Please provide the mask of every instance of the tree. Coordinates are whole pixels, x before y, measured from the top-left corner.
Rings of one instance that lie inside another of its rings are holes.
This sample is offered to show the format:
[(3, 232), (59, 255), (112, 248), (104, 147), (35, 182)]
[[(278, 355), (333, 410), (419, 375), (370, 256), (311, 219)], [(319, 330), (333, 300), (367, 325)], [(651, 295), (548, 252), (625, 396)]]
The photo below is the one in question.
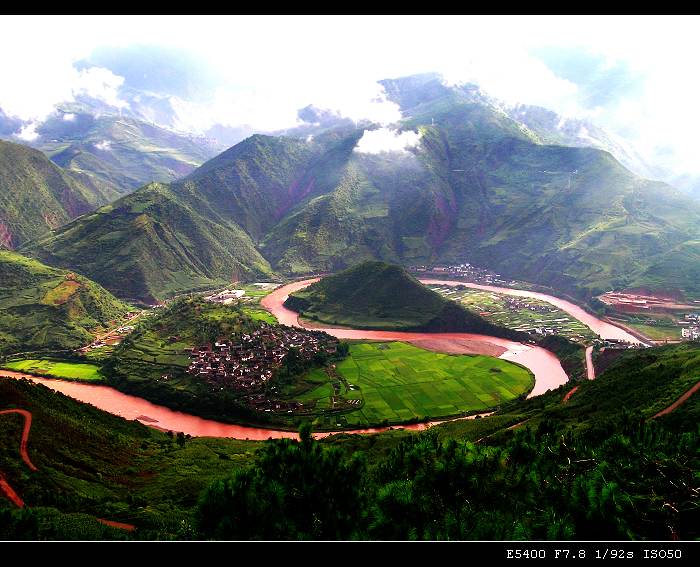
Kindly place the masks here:
[(338, 448), (324, 448), (312, 438), (310, 423), (300, 426), (300, 440), (274, 440), (265, 445), (254, 465), (249, 468), (237, 471), (227, 479), (214, 482), (205, 492), (200, 501), (198, 512), (199, 528), (205, 536), (217, 539), (350, 539), (356, 531), (365, 508), (364, 480), (366, 465), (363, 457), (360, 453), (347, 460)]

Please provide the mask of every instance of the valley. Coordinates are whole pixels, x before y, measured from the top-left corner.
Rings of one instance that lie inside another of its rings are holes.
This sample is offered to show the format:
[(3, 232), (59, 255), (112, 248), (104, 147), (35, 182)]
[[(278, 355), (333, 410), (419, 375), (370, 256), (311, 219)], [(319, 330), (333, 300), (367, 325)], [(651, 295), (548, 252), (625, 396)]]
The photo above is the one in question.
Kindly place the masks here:
[[(7, 80), (0, 87), (0, 488), (0, 540), (239, 541), (431, 541), (552, 542), (679, 542), (699, 539), (700, 373), (700, 203), (693, 149), (695, 84), (679, 80), (692, 65), (666, 50), (677, 38), (634, 25), (617, 25), (613, 43), (601, 16), (589, 27), (567, 19), (561, 39), (546, 31), (549, 17), (483, 20), (483, 30), (468, 18), (396, 17), (345, 16), (327, 26), (315, 16), (183, 18), (176, 16), (101, 20), (83, 16), (12, 22), (6, 15)], [(16, 50), (7, 37), (36, 28), (36, 38)], [(586, 29), (597, 29), (596, 45), (575, 42)], [(644, 36), (643, 44), (620, 39), (623, 28)], [(421, 73), (375, 77), (378, 70)], [(96, 24), (78, 31), (74, 21)]]
[[(376, 355), (361, 357), (357, 361), (352, 357), (340, 365), (339, 371), (344, 380), (336, 385), (322, 372), (314, 371), (303, 382), (307, 390), (300, 393), (305, 400), (330, 408), (341, 400), (363, 399), (366, 387), (370, 397), (376, 398), (375, 385), (362, 385), (362, 364), (374, 365), (373, 360), (386, 360), (386, 356), (376, 348), (385, 343), (389, 349), (407, 349), (412, 344), (422, 349), (455, 354), (470, 354), (465, 359), (483, 360), (488, 367), (488, 358), (473, 355), (496, 356), (506, 361), (511, 360), (530, 369), (536, 379), (529, 396), (535, 396), (566, 382), (567, 378), (555, 356), (544, 349), (533, 345), (520, 345), (507, 340), (465, 333), (415, 333), (392, 331), (373, 331), (336, 328), (324, 328), (325, 332), (353, 342), (369, 339), (380, 342), (351, 344), (351, 352), (360, 349), (374, 349)], [(232, 436), (239, 439), (265, 438), (265, 434), (289, 436), (294, 433), (272, 428), (254, 428), (218, 423), (167, 409), (136, 397), (121, 393), (106, 385), (93, 386), (49, 380), (42, 382), (103, 409), (136, 419), (145, 416), (144, 423), (197, 436), (201, 435)], [(418, 419), (423, 427), (445, 412), (449, 416), (465, 412), (483, 411), (498, 402), (494, 399), (487, 402), (484, 393), (463, 382), (458, 388), (468, 397), (472, 391), (484, 399), (473, 406), (474, 397), (463, 406), (437, 408), (445, 403), (414, 405), (413, 410), (390, 411), (380, 392), (376, 402), (367, 404), (359, 411), (340, 416), (340, 424), (348, 431), (357, 431), (366, 426), (378, 426), (385, 420), (399, 424)], [(242, 309), (255, 310), (256, 300), (284, 325), (299, 326), (298, 314), (284, 307), (288, 294), (307, 286), (315, 280), (304, 280), (262, 292), (260, 286), (249, 286), (248, 291), (256, 294), (253, 303), (245, 302)], [(134, 361), (143, 366), (142, 361), (154, 356), (162, 365), (180, 364), (184, 372), (189, 362), (182, 350), (188, 343), (158, 340), (154, 337), (145, 342)], [(338, 430), (338, 418), (324, 417), (316, 422), (316, 427)], [(37, 369), (37, 362), (24, 361), (4, 365), (9, 369)], [(391, 379), (395, 385), (405, 383), (406, 378), (420, 388), (421, 380), (399, 375)], [(152, 373), (159, 380), (165, 366), (155, 367)], [(407, 358), (401, 365), (409, 363), (414, 369), (418, 359)], [(425, 359), (426, 369), (439, 363)], [(396, 366), (395, 361), (384, 365), (387, 370)], [(24, 376), (21, 372), (5, 373), (15, 377)], [(338, 398), (334, 392), (336, 387), (342, 388)], [(445, 392), (454, 404), (454, 395)], [(506, 394), (505, 400), (512, 399), (513, 394)], [(349, 373), (343, 376), (343, 364)], [(348, 390), (349, 383), (357, 389)], [(373, 416), (368, 420), (363, 415)], [(509, 290), (515, 293), (523, 290)]]

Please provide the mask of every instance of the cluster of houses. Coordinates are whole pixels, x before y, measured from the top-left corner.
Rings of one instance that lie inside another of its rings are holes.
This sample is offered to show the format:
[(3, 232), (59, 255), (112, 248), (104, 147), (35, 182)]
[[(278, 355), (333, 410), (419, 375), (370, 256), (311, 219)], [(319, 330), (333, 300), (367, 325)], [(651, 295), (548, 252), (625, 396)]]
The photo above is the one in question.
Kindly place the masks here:
[[(101, 338), (95, 340), (89, 344), (79, 348), (77, 352), (84, 354), (91, 350), (98, 349), (108, 345), (113, 346), (119, 344), (124, 337), (133, 331), (135, 327), (132, 325), (122, 325)], [(139, 313), (130, 313), (126, 315), (128, 320), (134, 319)]]
[[(270, 380), (292, 348), (296, 350), (300, 358), (309, 360), (321, 351), (330, 355), (337, 353), (338, 341), (323, 331), (304, 330), (292, 327), (262, 324), (261, 327), (252, 332), (233, 339), (221, 339), (212, 344), (184, 350), (190, 354), (190, 364), (186, 372), (222, 389), (229, 388), (242, 391), (258, 389)], [(260, 404), (254, 403), (254, 407)]]
[(409, 270), (420, 275), (445, 276), (461, 278), (473, 282), (494, 285), (512, 285), (516, 282), (502, 279), (500, 274), (495, 273), (489, 270), (472, 265), (468, 263), (462, 263), (453, 265), (443, 265), (431, 266), (425, 265), (411, 266)]
[(646, 348), (649, 346), (641, 343), (635, 343), (629, 342), (622, 339), (605, 338), (607, 339), (598, 338), (593, 342), (602, 348), (611, 349), (639, 349)]
[(506, 308), (513, 312), (516, 312), (523, 309), (527, 309), (534, 312), (543, 314), (548, 313), (553, 313), (557, 312), (557, 308), (550, 305), (534, 303), (523, 298), (503, 296)]
[(228, 304), (238, 300), (245, 296), (245, 290), (239, 289), (235, 289), (231, 290), (227, 289), (222, 291), (205, 297), (204, 299), (208, 301), (217, 303)]
[(684, 316), (684, 320), (678, 322), (681, 327), (681, 337), (688, 340), (696, 340), (700, 339), (700, 313), (689, 313)]

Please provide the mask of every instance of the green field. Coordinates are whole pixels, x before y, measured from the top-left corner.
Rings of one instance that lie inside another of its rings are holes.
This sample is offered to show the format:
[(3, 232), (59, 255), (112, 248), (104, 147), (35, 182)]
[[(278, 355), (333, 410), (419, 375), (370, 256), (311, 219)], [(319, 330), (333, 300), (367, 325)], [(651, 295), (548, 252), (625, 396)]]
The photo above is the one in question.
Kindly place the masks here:
[[(528, 370), (517, 365), (492, 357), (442, 354), (424, 350), (405, 343), (393, 342), (389, 343), (355, 343), (350, 346), (349, 356), (337, 365), (338, 380), (324, 378), (321, 370), (315, 370), (305, 377), (309, 387), (305, 394), (296, 398), (306, 402), (315, 400), (317, 409), (346, 409), (343, 413), (322, 417), (317, 420), (318, 426), (365, 426), (385, 423), (396, 424), (416, 419), (446, 417), (486, 409), (512, 399), (530, 390), (534, 384), (534, 378)], [(356, 411), (351, 411), (348, 400), (363, 400)], [(333, 387), (336, 391), (333, 405)]]
[(652, 313), (638, 314), (616, 313), (613, 318), (630, 327), (638, 331), (650, 339), (659, 341), (668, 340), (681, 340), (681, 326), (675, 322), (679, 319), (683, 319), (683, 312), (676, 312), (674, 313)]
[(98, 366), (87, 363), (61, 362), (43, 359), (30, 359), (5, 363), (2, 367), (12, 370), (72, 380), (91, 381), (101, 381), (103, 377)]

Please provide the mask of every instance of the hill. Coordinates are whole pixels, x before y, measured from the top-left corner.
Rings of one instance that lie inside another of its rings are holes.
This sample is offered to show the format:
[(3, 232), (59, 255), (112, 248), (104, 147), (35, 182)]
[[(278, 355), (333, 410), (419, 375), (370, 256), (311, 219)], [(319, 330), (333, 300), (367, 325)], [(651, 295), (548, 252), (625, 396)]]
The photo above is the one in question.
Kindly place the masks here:
[(303, 316), (326, 324), (350, 326), (354, 328), (439, 332), (468, 332), (513, 338), (523, 338), (523, 334), (496, 326), (452, 301), (446, 299), (424, 286), (399, 266), (378, 262), (365, 262), (334, 275), (325, 277), (305, 289), (292, 293), (284, 305), (297, 311)]
[(42, 153), (29, 147), (0, 140), (0, 247), (16, 249), (30, 239), (36, 238), (57, 227), (116, 198), (119, 194), (108, 186), (79, 173), (64, 170), (54, 164)]
[(126, 314), (130, 308), (101, 287), (88, 279), (74, 273), (49, 267), (11, 251), (0, 251), (0, 355), (23, 351), (50, 351), (73, 349), (93, 341), (93, 331)]
[[(0, 410), (19, 407), (32, 413), (32, 423), (27, 446), (31, 460), (38, 470), (32, 472), (19, 457), (18, 450), (23, 423), (19, 416), (1, 415), (3, 434), (0, 440), (0, 472), (28, 507), (18, 511), (0, 494), (0, 539), (52, 540), (57, 539), (186, 539), (192, 537), (198, 496), (210, 481), (226, 474), (248, 460), (259, 444), (255, 442), (205, 438), (175, 440), (173, 436), (104, 412), (29, 381), (0, 379)], [(97, 518), (137, 525), (134, 533), (99, 524)]]
[(102, 115), (76, 103), (64, 107), (40, 126), (36, 132), (41, 136), (31, 144), (46, 153), (54, 163), (68, 170), (83, 174), (97, 182), (112, 188), (122, 195), (152, 181), (167, 183), (183, 177), (218, 153), (213, 145), (204, 140), (162, 128), (150, 123), (131, 117)]
[(52, 265), (74, 269), (90, 277), (121, 297), (144, 302), (153, 302), (178, 292), (226, 285), (232, 281), (265, 275), (270, 272), (269, 264), (257, 251), (250, 238), (237, 224), (179, 195), (172, 187), (154, 183), (76, 220), (51, 234), (28, 245), (26, 252)]

